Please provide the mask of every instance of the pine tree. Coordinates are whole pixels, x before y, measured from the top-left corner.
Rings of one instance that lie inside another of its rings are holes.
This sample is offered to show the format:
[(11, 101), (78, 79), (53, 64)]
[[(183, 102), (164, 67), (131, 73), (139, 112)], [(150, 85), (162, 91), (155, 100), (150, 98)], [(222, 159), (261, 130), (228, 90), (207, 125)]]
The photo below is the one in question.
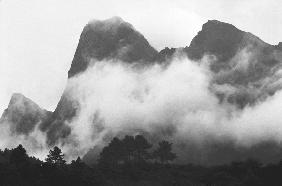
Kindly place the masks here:
[(145, 137), (141, 135), (137, 135), (137, 137), (136, 135), (134, 140), (135, 148), (135, 158), (137, 162), (142, 162), (148, 159), (149, 159), (149, 154), (147, 150), (151, 148), (153, 146), (145, 139), (147, 138), (143, 138)]
[(114, 166), (118, 164), (123, 158), (124, 154), (124, 151), (121, 140), (116, 137), (112, 139), (108, 146), (104, 147), (101, 153), (100, 154), (99, 159), (99, 163), (103, 165), (109, 165)]
[(135, 146), (134, 137), (132, 136), (126, 135), (122, 141), (123, 151), (123, 158), (125, 163), (128, 163), (132, 161), (134, 157), (133, 158), (133, 154), (135, 150)]
[(175, 153), (172, 152), (172, 143), (168, 143), (170, 142), (164, 140), (164, 141), (159, 142), (159, 146), (158, 147), (153, 153), (154, 157), (158, 159), (159, 159), (162, 164), (168, 163), (169, 161), (173, 161), (176, 157)]
[(47, 158), (45, 159), (47, 163), (49, 163), (59, 165), (63, 165), (67, 162), (64, 159), (64, 155), (61, 150), (61, 149), (56, 146), (52, 149), (54, 150), (50, 150), (48, 156), (47, 154)]

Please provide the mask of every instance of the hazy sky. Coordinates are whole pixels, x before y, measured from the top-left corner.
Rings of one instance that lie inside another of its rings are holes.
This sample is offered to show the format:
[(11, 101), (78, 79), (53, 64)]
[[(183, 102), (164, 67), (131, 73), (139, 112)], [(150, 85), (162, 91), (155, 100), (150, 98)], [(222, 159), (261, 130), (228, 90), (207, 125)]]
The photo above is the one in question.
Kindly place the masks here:
[(57, 103), (66, 84), (67, 73), (78, 42), (79, 36), (85, 24), (92, 19), (105, 19), (117, 15), (129, 22), (146, 37), (153, 47), (159, 50), (166, 46), (171, 47), (187, 46), (206, 21), (210, 19), (215, 19), (233, 24), (243, 30), (251, 32), (267, 42), (275, 44), (282, 40), (282, 0), (173, 0), (121, 0), (117, 1), (111, 0), (21, 0), (0, 0), (0, 112), (6, 108), (12, 92), (20, 92), (27, 96), (46, 109), (53, 110)]

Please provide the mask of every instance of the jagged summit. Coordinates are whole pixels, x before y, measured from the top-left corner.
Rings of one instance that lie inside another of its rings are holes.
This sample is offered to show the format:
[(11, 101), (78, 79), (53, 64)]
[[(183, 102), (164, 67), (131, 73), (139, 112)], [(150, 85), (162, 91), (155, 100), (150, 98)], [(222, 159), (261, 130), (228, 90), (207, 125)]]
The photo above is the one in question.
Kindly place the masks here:
[(144, 38), (144, 36), (134, 29), (132, 25), (124, 21), (118, 17), (114, 17), (103, 21), (98, 20), (94, 20), (88, 23), (84, 28), (82, 33), (80, 37), (79, 43), (72, 62), (71, 67), (68, 73), (69, 78), (83, 71), (87, 68), (89, 64), (94, 62), (103, 60), (112, 59), (121, 60), (125, 62), (131, 63), (133, 62), (148, 63), (154, 60), (154, 59), (157, 54), (157, 52), (154, 48), (150, 46), (149, 42)]

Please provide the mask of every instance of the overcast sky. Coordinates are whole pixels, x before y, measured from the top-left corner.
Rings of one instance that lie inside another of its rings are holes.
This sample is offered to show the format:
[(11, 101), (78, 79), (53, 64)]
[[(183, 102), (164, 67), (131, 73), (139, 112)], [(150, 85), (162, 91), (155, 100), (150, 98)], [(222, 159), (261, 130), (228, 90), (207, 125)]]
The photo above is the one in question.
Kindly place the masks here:
[(130, 23), (146, 37), (153, 47), (159, 50), (166, 46), (171, 47), (187, 46), (206, 21), (210, 19), (215, 19), (233, 24), (240, 29), (251, 32), (270, 44), (276, 44), (282, 40), (282, 0), (173, 0), (100, 0), (0, 0), (0, 113), (6, 108), (12, 92), (19, 92), (30, 98), (43, 107), (50, 110), (54, 109), (66, 84), (67, 73), (78, 42), (79, 36), (85, 24), (92, 19), (105, 19), (115, 16), (119, 16)]

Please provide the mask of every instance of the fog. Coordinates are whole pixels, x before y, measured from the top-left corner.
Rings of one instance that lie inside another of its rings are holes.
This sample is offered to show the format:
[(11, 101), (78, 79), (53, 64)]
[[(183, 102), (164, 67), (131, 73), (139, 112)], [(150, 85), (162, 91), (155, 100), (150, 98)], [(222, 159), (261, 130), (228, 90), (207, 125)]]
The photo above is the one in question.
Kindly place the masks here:
[[(91, 64), (85, 72), (76, 75), (68, 80), (64, 96), (79, 105), (76, 115), (70, 122), (64, 121), (71, 129), (71, 134), (66, 138), (60, 139), (57, 145), (61, 147), (66, 154), (68, 159), (83, 155), (91, 148), (105, 145), (111, 137), (118, 135), (145, 133), (168, 139), (176, 143), (194, 143), (200, 146), (209, 140), (224, 141), (231, 141), (240, 147), (249, 147), (267, 141), (274, 141), (279, 144), (282, 139), (281, 115), (282, 111), (280, 104), (282, 100), (282, 91), (277, 91), (273, 96), (258, 100), (255, 105), (248, 105), (241, 110), (225, 100), (220, 101), (215, 92), (223, 92), (230, 94), (238, 91), (238, 87), (233, 87), (227, 84), (216, 84), (213, 79), (218, 77), (209, 69), (209, 65), (217, 59), (213, 56), (205, 56), (199, 61), (193, 61), (177, 52), (171, 61), (140, 68), (134, 64), (130, 65), (114, 59), (90, 63)], [(49, 149), (46, 143), (46, 134), (38, 129), (38, 125), (29, 135), (17, 135), (10, 132), (9, 123), (1, 124), (1, 148), (13, 147), (20, 143), (26, 147), (29, 154), (44, 159)], [(247, 61), (245, 52), (240, 52), (241, 56), (236, 55), (235, 59), (242, 60), (237, 62), (245, 71)], [(275, 83), (279, 82), (279, 78), (275, 77)]]
[[(100, 146), (107, 142), (107, 135), (114, 136), (121, 134), (135, 134), (144, 132), (174, 141), (183, 143), (191, 141), (200, 145), (210, 140), (223, 141), (227, 140), (234, 142), (237, 146), (247, 147), (268, 141), (281, 142), (282, 136), (281, 118), (282, 110), (279, 105), (282, 100), (282, 94), (279, 90), (271, 97), (260, 100), (254, 105), (240, 109), (226, 101), (220, 102), (215, 92), (213, 81), (214, 75), (209, 69), (212, 57), (206, 56), (200, 61), (192, 61), (180, 55), (173, 58), (169, 65), (155, 65), (141, 69), (116, 60), (96, 62), (84, 72), (69, 79), (66, 90), (68, 98), (78, 102), (79, 108), (76, 115), (71, 122), (67, 123), (72, 129), (71, 135), (67, 139), (63, 139), (65, 151), (69, 151), (70, 154), (82, 155), (95, 145)], [(216, 85), (218, 89), (225, 90), (226, 85)]]

